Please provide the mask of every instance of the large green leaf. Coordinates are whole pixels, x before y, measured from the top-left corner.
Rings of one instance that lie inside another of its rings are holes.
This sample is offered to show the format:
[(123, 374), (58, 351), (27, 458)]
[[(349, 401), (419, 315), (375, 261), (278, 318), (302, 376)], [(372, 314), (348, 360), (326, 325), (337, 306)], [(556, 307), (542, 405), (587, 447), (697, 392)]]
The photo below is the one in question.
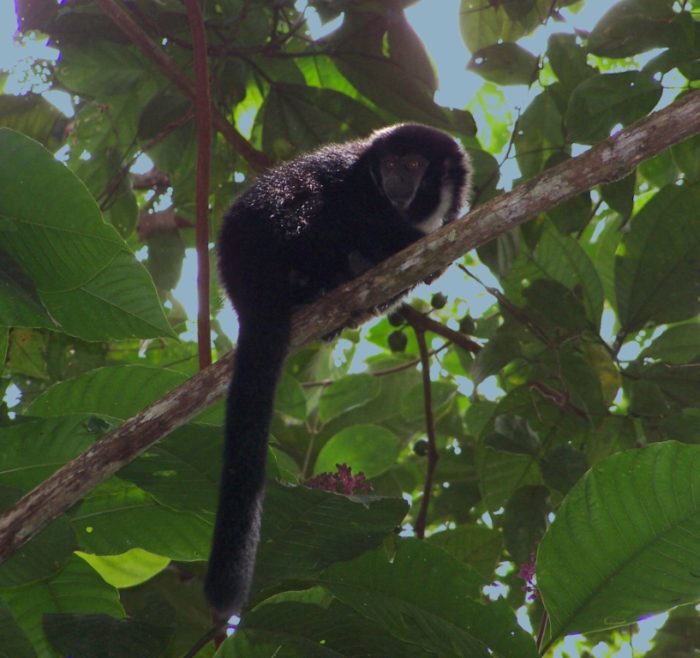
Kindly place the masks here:
[(3, 642), (0, 648), (0, 658), (37, 658), (37, 655), (27, 637), (15, 620), (7, 606), (0, 596), (0, 636)]
[[(65, 517), (62, 516), (55, 520), (35, 537), (7, 559), (0, 563), (0, 588), (12, 587), (47, 578), (59, 572), (71, 557), (76, 546), (76, 538)], [(17, 491), (0, 486), (0, 510), (4, 510), (14, 503), (19, 496)]]
[(640, 354), (640, 358), (650, 358), (673, 364), (681, 364), (696, 360), (700, 355), (700, 323), (694, 322), (669, 327), (666, 331), (657, 338)]
[(552, 154), (565, 148), (565, 141), (563, 132), (561, 111), (556, 101), (552, 88), (547, 88), (533, 100), (517, 122), (518, 129), (512, 138), (516, 151), (517, 162), (524, 179), (529, 178), (544, 170), (547, 162)]
[(473, 52), (490, 45), (505, 42), (512, 42), (527, 34), (546, 21), (553, 8), (552, 3), (545, 0), (526, 0), (508, 1), (495, 3), (491, 0), (460, 0), (460, 26), (462, 37), (469, 50)]
[(431, 544), (436, 545), (460, 561), (471, 565), (484, 578), (484, 582), (491, 582), (494, 570), (499, 560), (503, 546), (503, 537), (497, 530), (481, 525), (469, 525), (465, 524), (452, 530), (444, 530), (431, 535), (427, 540)]
[(334, 135), (338, 141), (359, 135), (365, 135), (382, 123), (379, 117), (366, 107), (349, 97), (330, 89), (323, 89), (277, 82), (271, 89), (261, 111), (264, 150), (278, 159), (285, 159), (301, 151), (315, 147), (328, 140), (330, 135)]
[(479, 74), (486, 79), (502, 85), (530, 84), (538, 73), (539, 62), (537, 57), (517, 44), (513, 43), (498, 43), (486, 47), (475, 52), (466, 68)]
[(604, 57), (624, 58), (657, 47), (673, 44), (673, 20), (676, 15), (671, 6), (672, 2), (641, 0), (621, 0), (602, 16), (589, 35), (588, 46), (591, 53)]
[(39, 297), (55, 322), (67, 333), (89, 340), (173, 335), (150, 278), (112, 226), (105, 223), (94, 200), (81, 182), (39, 144), (9, 129), (0, 129), (0, 218), (0, 240), (34, 285)]
[[(109, 647), (109, 658), (151, 658), (162, 655), (174, 630), (173, 608), (165, 603), (153, 606), (149, 613), (150, 619), (119, 619), (103, 614), (52, 613), (46, 616), (43, 621), (44, 630), (51, 644), (64, 656), (75, 658), (95, 658), (99, 646)], [(158, 607), (163, 610), (159, 615)]]
[(552, 639), (570, 633), (591, 631), (630, 624), (642, 617), (700, 598), (700, 550), (697, 539), (700, 529), (700, 447), (669, 442), (613, 455), (589, 472), (570, 492), (541, 543), (537, 560), (537, 582), (550, 617)]
[(394, 464), (399, 452), (399, 440), (396, 434), (385, 428), (377, 425), (364, 424), (347, 427), (334, 436), (322, 447), (314, 466), (314, 474), (329, 472), (335, 472), (337, 464), (344, 464), (350, 466), (355, 474), (363, 473), (366, 477), (371, 478), (375, 477), (386, 471)]
[(113, 41), (92, 39), (82, 44), (64, 44), (61, 49), (61, 59), (57, 74), (64, 86), (72, 91), (91, 98), (107, 98), (127, 93), (144, 84), (152, 85), (154, 81), (161, 81), (160, 73), (154, 64), (134, 46), (121, 45)]
[(700, 309), (700, 278), (697, 274), (700, 263), (700, 184), (680, 186), (668, 186), (655, 195), (632, 220), (631, 229), (624, 237), (617, 253), (615, 267), (615, 284), (618, 316), (623, 329), (628, 332), (640, 329), (649, 321), (670, 322), (695, 317)]
[(190, 424), (173, 432), (123, 468), (119, 474), (121, 478), (128, 480), (149, 493), (161, 504), (171, 508), (199, 513), (214, 512), (218, 495), (223, 437), (222, 428)]
[(0, 95), (0, 126), (14, 129), (40, 142), (50, 150), (54, 150), (61, 145), (61, 137), (69, 120), (59, 110), (40, 95), (32, 93), (21, 95)]
[(53, 613), (101, 613), (117, 618), (122, 618), (124, 613), (120, 604), (117, 591), (103, 581), (93, 569), (78, 557), (73, 557), (63, 570), (51, 579), (41, 581), (21, 587), (0, 591), (0, 598), (5, 601), (17, 623), (32, 643), (41, 658), (58, 658), (58, 654), (49, 647), (42, 626), (43, 615)]
[(68, 461), (80, 453), (93, 443), (96, 437), (91, 431), (89, 424), (78, 416), (52, 419), (22, 420), (0, 428), (0, 484), (25, 492), (43, 480)]
[[(32, 402), (29, 411), (32, 416), (51, 417), (74, 413), (102, 415), (121, 420), (129, 418), (148, 405), (157, 400), (170, 390), (185, 381), (186, 377), (180, 373), (172, 370), (138, 365), (127, 365), (99, 368), (85, 373), (77, 377), (54, 384)], [(119, 391), (119, 395), (114, 395), (114, 391)]]
[(0, 326), (43, 327), (58, 327), (45, 308), (30, 277), (24, 271), (20, 264), (4, 249), (0, 248)]
[(320, 569), (339, 561), (352, 559), (366, 551), (376, 548), (401, 522), (408, 509), (407, 503), (400, 499), (364, 495), (348, 497), (304, 487), (292, 487), (274, 482), (268, 482), (256, 578), (261, 586), (268, 586), (289, 578), (307, 578), (318, 573)]
[(612, 129), (618, 124), (627, 125), (642, 117), (654, 108), (661, 96), (662, 90), (661, 84), (650, 76), (638, 71), (596, 75), (585, 80), (575, 88), (571, 95), (565, 117), (565, 122), (569, 136), (573, 141), (585, 144), (592, 144), (608, 137)]
[(578, 44), (579, 37), (574, 34), (555, 33), (550, 36), (547, 43), (547, 58), (552, 69), (564, 88), (569, 91), (576, 87), (579, 83), (595, 74), (596, 70), (587, 64), (587, 51)]
[(324, 390), (319, 401), (319, 417), (324, 423), (348, 411), (362, 406), (379, 395), (381, 386), (377, 378), (368, 374), (357, 374), (344, 377), (335, 381)]
[(390, 635), (381, 625), (359, 615), (351, 608), (335, 600), (318, 605), (302, 602), (281, 600), (265, 604), (257, 607), (245, 616), (243, 624), (223, 647), (222, 656), (258, 656), (253, 651), (268, 650), (262, 655), (307, 658), (339, 658), (343, 657), (384, 658), (388, 656), (399, 656), (407, 658), (420, 658), (424, 655), (419, 648)]
[(173, 335), (168, 324), (150, 278), (114, 229), (102, 220), (98, 207), (82, 183), (39, 144), (11, 130), (0, 129), (0, 230), (3, 245), (31, 279), (41, 300), (55, 321), (68, 333), (89, 340)]
[(131, 484), (113, 479), (98, 487), (70, 513), (70, 519), (81, 548), (86, 552), (102, 555), (110, 555), (122, 553), (134, 547), (140, 547), (150, 552), (182, 561), (205, 560), (209, 551), (213, 522), (207, 521), (192, 513), (174, 511), (159, 504), (148, 494)]
[(579, 286), (583, 293), (587, 317), (596, 328), (599, 324), (604, 302), (603, 289), (600, 279), (592, 262), (578, 242), (571, 237), (563, 235), (548, 223), (537, 245), (534, 259), (537, 265), (546, 275), (562, 284), (571, 290), (576, 290)]
[(438, 548), (417, 540), (402, 540), (391, 560), (385, 549), (369, 553), (352, 562), (338, 564), (327, 569), (318, 581), (344, 603), (366, 618), (382, 625), (394, 636), (422, 648), (425, 656), (462, 656), (466, 658), (484, 658), (495, 655), (501, 658), (534, 658), (538, 655), (533, 639), (518, 626), (513, 613), (503, 599), (486, 605), (480, 601), (478, 591), (481, 579), (474, 571)]

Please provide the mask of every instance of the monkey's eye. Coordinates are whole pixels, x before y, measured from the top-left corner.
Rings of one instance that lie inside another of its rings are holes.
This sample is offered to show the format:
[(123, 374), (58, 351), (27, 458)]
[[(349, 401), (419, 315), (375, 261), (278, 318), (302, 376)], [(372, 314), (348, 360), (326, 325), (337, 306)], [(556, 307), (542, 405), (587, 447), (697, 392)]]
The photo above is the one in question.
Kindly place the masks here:
[(382, 163), (384, 167), (389, 170), (391, 170), (395, 169), (398, 164), (398, 159), (395, 157), (389, 156), (385, 158), (384, 159)]
[(407, 171), (412, 172), (416, 172), (420, 171), (425, 168), (427, 164), (427, 160), (419, 155), (410, 155), (403, 158), (403, 166)]

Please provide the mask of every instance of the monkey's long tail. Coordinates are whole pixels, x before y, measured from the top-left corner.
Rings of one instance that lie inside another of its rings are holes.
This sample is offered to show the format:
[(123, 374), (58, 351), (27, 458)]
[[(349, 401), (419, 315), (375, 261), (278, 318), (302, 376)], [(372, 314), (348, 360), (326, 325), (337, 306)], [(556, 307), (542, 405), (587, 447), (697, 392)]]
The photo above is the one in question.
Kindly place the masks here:
[(214, 536), (205, 585), (205, 594), (212, 607), (220, 614), (229, 616), (240, 612), (247, 600), (253, 578), (256, 550), (259, 542), (262, 507), (264, 492), (267, 441), (274, 404), (276, 386), (289, 345), (290, 335), (290, 317), (278, 311), (274, 317), (247, 318), (240, 328), (233, 374), (227, 400), (223, 467)]

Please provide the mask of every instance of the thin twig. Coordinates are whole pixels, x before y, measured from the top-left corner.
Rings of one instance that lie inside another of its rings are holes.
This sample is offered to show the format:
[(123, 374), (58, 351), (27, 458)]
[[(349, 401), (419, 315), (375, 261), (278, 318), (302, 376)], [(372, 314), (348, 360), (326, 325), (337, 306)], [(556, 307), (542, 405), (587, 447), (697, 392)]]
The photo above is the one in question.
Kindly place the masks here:
[(430, 331), (446, 338), (459, 347), (472, 354), (476, 354), (481, 350), (481, 346), (463, 334), (450, 328), (439, 322), (420, 312), (408, 304), (403, 304), (400, 309), (402, 315), (413, 328), (419, 327), (424, 331)]
[(416, 537), (420, 539), (424, 539), (429, 505), (432, 495), (434, 475), (439, 457), (437, 449), (434, 419), (432, 408), (432, 390), (430, 376), (430, 358), (425, 337), (425, 330), (420, 326), (411, 324), (411, 320), (405, 314), (404, 316), (414, 330), (418, 344), (421, 360), (423, 388), (424, 411), (427, 437), (428, 437), (427, 466), (422, 499), (419, 512), (414, 526)]

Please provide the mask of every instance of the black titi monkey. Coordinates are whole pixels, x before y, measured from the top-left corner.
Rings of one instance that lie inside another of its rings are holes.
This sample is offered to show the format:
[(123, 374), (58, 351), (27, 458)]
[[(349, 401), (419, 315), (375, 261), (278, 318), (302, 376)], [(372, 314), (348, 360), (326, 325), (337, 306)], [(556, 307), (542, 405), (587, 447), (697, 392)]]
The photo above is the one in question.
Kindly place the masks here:
[(214, 538), (204, 590), (213, 609), (224, 616), (240, 612), (250, 591), (259, 534), (264, 488), (267, 441), (277, 383), (290, 341), (290, 320), (295, 307), (306, 304), (457, 217), (467, 198), (471, 175), (471, 165), (461, 146), (447, 133), (419, 124), (400, 124), (379, 130), (364, 139), (325, 146), (266, 172), (235, 201), (224, 220), (218, 246), (220, 275), (238, 316), (240, 328), (233, 375), (227, 399), (224, 460)]

